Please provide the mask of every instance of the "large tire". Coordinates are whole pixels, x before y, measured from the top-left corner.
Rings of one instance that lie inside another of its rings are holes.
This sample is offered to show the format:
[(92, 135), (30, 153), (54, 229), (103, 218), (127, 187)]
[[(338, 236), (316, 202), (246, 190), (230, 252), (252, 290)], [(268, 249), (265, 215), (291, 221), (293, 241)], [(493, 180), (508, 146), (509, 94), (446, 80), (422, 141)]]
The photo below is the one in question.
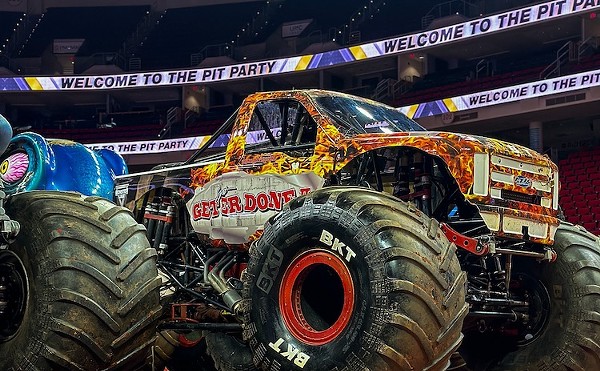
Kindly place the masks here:
[(256, 368), (253, 363), (252, 354), (248, 346), (239, 339), (231, 335), (224, 333), (208, 333), (205, 337), (207, 352), (213, 360), (216, 370), (221, 371), (254, 371)]
[[(156, 251), (149, 246), (143, 226), (137, 224), (128, 210), (99, 197), (86, 197), (73, 193), (35, 191), (9, 197), (6, 206), (7, 214), (21, 224), (21, 231), (4, 256), (10, 265), (0, 266), (0, 276), (13, 269), (24, 284), (20, 293), (24, 298), (20, 321), (0, 340), (0, 370), (41, 370), (60, 369), (83, 370), (116, 369), (132, 370), (144, 366), (155, 337), (155, 323), (161, 311), (159, 304), (159, 280), (156, 265)], [(13, 302), (18, 291), (13, 289)]]
[(496, 368), (502, 370), (600, 370), (600, 243), (598, 238), (579, 226), (563, 223), (556, 232), (554, 248), (558, 255), (557, 260), (553, 263), (547, 263), (540, 270), (539, 279), (549, 296), (549, 308), (543, 308), (549, 312), (546, 326), (538, 337), (531, 343), (505, 356)]
[(207, 352), (207, 342), (205, 338), (201, 338), (200, 332), (186, 333), (182, 333), (172, 330), (162, 330), (158, 335), (154, 348), (153, 370), (158, 371), (162, 371), (166, 369), (170, 371), (185, 371), (189, 370), (202, 371), (217, 371), (212, 361)]
[(322, 370), (442, 370), (448, 366), (450, 357), (460, 344), (462, 322), (468, 310), (465, 300), (465, 275), (460, 268), (454, 245), (445, 238), (436, 221), (427, 218), (413, 206), (386, 195), (365, 189), (332, 187), (323, 189), (291, 201), (282, 212), (267, 222), (262, 237), (250, 248), (250, 260), (244, 280), (245, 315), (244, 334), (254, 353), (254, 362), (264, 370), (297, 369)]

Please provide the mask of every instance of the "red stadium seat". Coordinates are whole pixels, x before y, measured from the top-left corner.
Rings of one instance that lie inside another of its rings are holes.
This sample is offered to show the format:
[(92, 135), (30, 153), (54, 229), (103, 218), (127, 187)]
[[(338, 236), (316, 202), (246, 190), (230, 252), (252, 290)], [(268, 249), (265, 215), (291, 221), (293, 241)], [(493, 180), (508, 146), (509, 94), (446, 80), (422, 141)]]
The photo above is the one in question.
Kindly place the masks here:
[[(559, 203), (562, 205), (571, 204), (572, 202), (572, 196), (571, 194), (567, 194), (563, 196), (559, 196)], [(598, 206), (600, 206), (599, 204)]]
[(587, 229), (589, 231), (595, 230), (596, 228), (596, 222), (585, 222), (587, 223), (583, 223), (583, 227)]
[(577, 160), (573, 160), (571, 161), (569, 166), (573, 169), (583, 169), (584, 167), (583, 162), (581, 162), (578, 158)]

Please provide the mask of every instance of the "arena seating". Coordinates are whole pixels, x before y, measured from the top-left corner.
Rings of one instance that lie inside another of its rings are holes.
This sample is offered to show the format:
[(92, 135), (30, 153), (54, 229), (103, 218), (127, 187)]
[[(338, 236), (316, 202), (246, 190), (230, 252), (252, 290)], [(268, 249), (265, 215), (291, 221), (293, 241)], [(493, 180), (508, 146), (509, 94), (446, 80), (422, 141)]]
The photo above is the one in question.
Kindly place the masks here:
[(331, 0), (324, 2), (283, 1), (272, 16), (277, 22), (271, 22), (250, 41), (253, 43), (263, 42), (269, 36), (283, 23), (308, 19), (313, 19), (315, 26), (315, 30), (319, 30), (325, 34), (330, 29), (342, 27), (344, 23), (349, 22), (353, 14), (361, 10), (368, 2), (365, 0), (350, 3), (344, 0)]
[(139, 50), (138, 56), (142, 58), (142, 65), (143, 69), (182, 67), (190, 67), (190, 54), (201, 52), (204, 47), (222, 43), (230, 43), (238, 32), (244, 27), (261, 8), (262, 3), (257, 1), (251, 1), (242, 3), (211, 5), (196, 7), (168, 9), (150, 33)]
[(566, 159), (560, 160), (559, 167), (561, 186), (559, 198), (559, 203), (567, 220), (572, 223), (581, 225), (596, 235), (600, 235), (600, 147), (592, 149), (576, 152), (569, 155)]
[(76, 39), (80, 38), (86, 40), (77, 54), (88, 56), (100, 52), (114, 52), (119, 50), (123, 41), (133, 30), (137, 23), (149, 8), (148, 6), (124, 6), (120, 7), (100, 7), (50, 8), (44, 13), (38, 26), (32, 33), (27, 41), (18, 52), (19, 57), (40, 57), (48, 47), (52, 45), (53, 39)]
[(1, 41), (0, 45), (5, 44), (6, 40), (10, 38), (14, 31), (19, 20), (23, 18), (23, 13), (17, 12), (0, 12), (0, 41)]
[[(493, 73), (488, 76), (484, 76), (477, 78), (471, 78), (475, 69), (474, 65), (426, 75), (423, 79), (415, 83), (409, 91), (389, 104), (396, 106), (403, 106), (418, 103), (422, 103), (444, 98), (507, 86), (538, 80), (540, 72), (550, 64), (556, 56), (556, 46), (531, 55), (531, 57), (526, 59), (514, 58), (514, 55), (496, 59)], [(585, 66), (591, 66), (594, 62), (588, 62), (589, 58), (579, 63), (572, 63), (572, 69), (578, 68), (585, 69)]]

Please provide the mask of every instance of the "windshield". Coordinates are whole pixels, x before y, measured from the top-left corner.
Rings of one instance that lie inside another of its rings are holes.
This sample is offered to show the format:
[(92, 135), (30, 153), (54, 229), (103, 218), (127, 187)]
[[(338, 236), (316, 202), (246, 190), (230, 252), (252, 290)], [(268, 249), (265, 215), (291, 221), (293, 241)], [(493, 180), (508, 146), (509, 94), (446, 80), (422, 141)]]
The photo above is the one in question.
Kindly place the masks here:
[(425, 129), (417, 123), (407, 117), (399, 111), (389, 106), (366, 100), (349, 96), (328, 95), (324, 96), (315, 97), (315, 101), (322, 110), (322, 112), (331, 118), (340, 132), (346, 136), (355, 134), (368, 133), (388, 133), (410, 131), (424, 131)]

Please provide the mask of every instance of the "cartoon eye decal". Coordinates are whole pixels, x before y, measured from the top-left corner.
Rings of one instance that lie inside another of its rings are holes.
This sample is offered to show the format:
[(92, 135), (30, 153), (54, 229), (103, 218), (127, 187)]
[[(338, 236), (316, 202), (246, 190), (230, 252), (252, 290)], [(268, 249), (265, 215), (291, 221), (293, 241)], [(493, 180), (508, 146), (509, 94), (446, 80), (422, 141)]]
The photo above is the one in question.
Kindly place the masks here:
[(7, 157), (0, 165), (0, 178), (4, 181), (9, 183), (13, 183), (18, 181), (22, 179), (26, 173), (29, 166), (29, 159), (27, 154), (22, 152), (17, 152), (19, 153), (14, 153)]

